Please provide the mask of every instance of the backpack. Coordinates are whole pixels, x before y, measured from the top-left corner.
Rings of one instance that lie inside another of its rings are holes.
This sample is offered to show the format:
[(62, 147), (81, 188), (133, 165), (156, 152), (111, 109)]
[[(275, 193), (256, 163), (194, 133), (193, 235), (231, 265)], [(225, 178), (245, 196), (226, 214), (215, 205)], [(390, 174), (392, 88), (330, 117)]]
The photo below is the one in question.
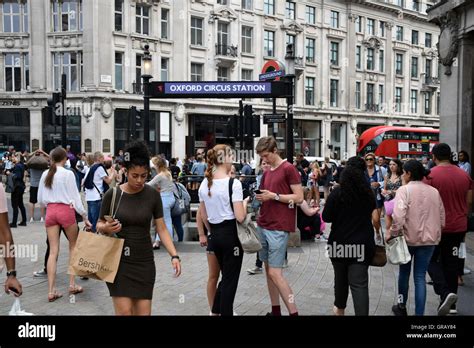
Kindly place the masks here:
[(106, 174), (107, 172), (104, 165), (102, 164), (94, 164), (90, 169), (84, 181), (84, 187), (87, 189), (91, 189), (95, 188), (99, 194), (102, 200), (102, 198), (105, 192), (109, 189), (109, 185), (104, 182), (103, 183), (103, 188), (104, 192), (102, 194), (93, 181), (96, 170), (101, 166), (104, 170)]
[(171, 214), (173, 217), (178, 216), (180, 216), (185, 213), (189, 211), (190, 207), (190, 201), (191, 199), (189, 194), (184, 186), (180, 183), (175, 183), (175, 187), (176, 189), (173, 193), (173, 194), (175, 198), (175, 202), (172, 208), (171, 209)]

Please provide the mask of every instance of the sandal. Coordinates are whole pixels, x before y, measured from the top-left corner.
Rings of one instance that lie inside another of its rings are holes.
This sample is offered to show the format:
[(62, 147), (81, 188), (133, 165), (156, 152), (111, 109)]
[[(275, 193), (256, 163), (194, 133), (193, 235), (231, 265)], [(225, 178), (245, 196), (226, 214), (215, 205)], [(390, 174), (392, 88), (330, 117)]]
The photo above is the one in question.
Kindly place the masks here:
[(69, 294), (74, 294), (72, 295), (78, 294), (83, 292), (83, 288), (77, 285), (73, 286), (69, 286)]
[(55, 291), (51, 293), (48, 293), (48, 300), (49, 302), (53, 302), (62, 297), (63, 295), (59, 293), (56, 291)]

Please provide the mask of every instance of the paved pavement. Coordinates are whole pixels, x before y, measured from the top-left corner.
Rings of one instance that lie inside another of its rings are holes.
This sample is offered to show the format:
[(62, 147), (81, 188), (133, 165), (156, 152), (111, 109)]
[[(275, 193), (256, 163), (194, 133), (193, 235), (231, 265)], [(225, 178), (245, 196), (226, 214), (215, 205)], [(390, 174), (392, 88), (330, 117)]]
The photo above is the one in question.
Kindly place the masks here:
[[(113, 306), (105, 283), (94, 280), (85, 281), (78, 279), (77, 283), (84, 287), (85, 291), (71, 299), (67, 295), (68, 277), (67, 273), (68, 247), (67, 240), (62, 235), (57, 277), (57, 287), (65, 296), (53, 303), (48, 303), (47, 299), (48, 287), (46, 278), (33, 278), (33, 271), (40, 270), (43, 266), (46, 235), (44, 225), (37, 222), (24, 227), (12, 229), (15, 243), (38, 249), (37, 261), (26, 258), (17, 258), (17, 268), (24, 291), (21, 301), (23, 309), (38, 315), (114, 315)], [(207, 268), (206, 254), (199, 244), (194, 242), (177, 243), (178, 251), (182, 259), (183, 275), (177, 279), (173, 275), (169, 257), (165, 250), (154, 251), (157, 274), (154, 292), (152, 314), (157, 315), (208, 315), (209, 309), (206, 294)], [(284, 272), (295, 294), (296, 302), (301, 315), (332, 315), (333, 293), (333, 270), (329, 260), (324, 254), (324, 243), (316, 242), (306, 242), (300, 247), (290, 248), (288, 252), (289, 267)], [(246, 269), (254, 265), (255, 255), (245, 255), (235, 303), (235, 310), (238, 315), (264, 315), (270, 307), (264, 274), (248, 276)], [(382, 268), (371, 267), (369, 281), (370, 315), (391, 315), (391, 306), (396, 301), (398, 267), (388, 264)], [(460, 287), (458, 309), (460, 315), (474, 315), (474, 275), (466, 275), (464, 287)], [(426, 309), (426, 315), (436, 315), (438, 299), (429, 285)], [(0, 315), (8, 315), (13, 299), (2, 291), (0, 297)], [(474, 270), (474, 238), (469, 235), (467, 267)], [(409, 313), (414, 314), (413, 285), (412, 279), (408, 307)], [(348, 301), (347, 314), (353, 314), (352, 299)]]

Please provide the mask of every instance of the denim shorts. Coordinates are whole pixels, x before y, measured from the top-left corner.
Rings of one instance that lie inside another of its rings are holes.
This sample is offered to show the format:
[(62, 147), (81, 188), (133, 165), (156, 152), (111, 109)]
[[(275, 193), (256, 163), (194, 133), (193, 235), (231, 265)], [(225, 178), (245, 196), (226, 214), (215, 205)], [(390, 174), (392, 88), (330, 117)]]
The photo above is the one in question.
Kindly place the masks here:
[(289, 233), (284, 231), (268, 230), (257, 226), (257, 233), (262, 246), (262, 248), (258, 253), (259, 259), (264, 262), (270, 267), (275, 268), (283, 268), (289, 237)]

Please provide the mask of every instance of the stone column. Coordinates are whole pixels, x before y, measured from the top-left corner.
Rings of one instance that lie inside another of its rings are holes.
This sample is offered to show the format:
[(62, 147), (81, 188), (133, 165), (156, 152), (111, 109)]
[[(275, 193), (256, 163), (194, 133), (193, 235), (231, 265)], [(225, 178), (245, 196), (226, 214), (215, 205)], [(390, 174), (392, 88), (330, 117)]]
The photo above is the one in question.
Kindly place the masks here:
[(43, 147), (43, 130), (42, 125), (43, 127), (42, 116), (42, 108), (40, 107), (33, 107), (29, 109), (30, 115), (30, 142), (29, 146), (31, 150), (32, 148), (32, 140), (34, 139), (38, 139), (39, 141), (39, 148), (42, 149)]
[(46, 55), (48, 51), (48, 40), (46, 34), (46, 26), (49, 21), (45, 20), (46, 16), (45, 10), (49, 8), (51, 2), (39, 1), (29, 1), (30, 10), (29, 13), (29, 18), (31, 22), (30, 31), (30, 55), (29, 59), (30, 69), (30, 85), (32, 90), (45, 89), (47, 84), (46, 81), (46, 71), (53, 71), (46, 65)]
[[(101, 26), (99, 29), (98, 18), (99, 14), (98, 9), (98, 0), (82, 1), (83, 11), (83, 51), (84, 77), (83, 75), (84, 86), (90, 89), (98, 88), (99, 82), (99, 32), (109, 29)], [(101, 15), (101, 22), (104, 17), (108, 17)]]

